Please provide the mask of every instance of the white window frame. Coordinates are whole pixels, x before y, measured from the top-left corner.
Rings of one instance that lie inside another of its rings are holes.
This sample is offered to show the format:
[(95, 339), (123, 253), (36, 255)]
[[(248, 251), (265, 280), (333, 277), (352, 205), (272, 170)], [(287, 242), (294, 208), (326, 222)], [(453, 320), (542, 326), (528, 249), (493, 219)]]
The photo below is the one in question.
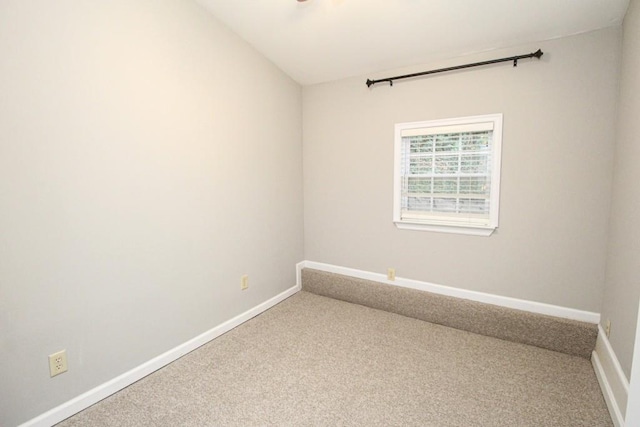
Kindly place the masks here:
[[(484, 115), (435, 120), (395, 124), (394, 151), (394, 201), (393, 220), (398, 229), (429, 231), (486, 236), (490, 236), (498, 226), (499, 219), (500, 177), (502, 138), (502, 127), (503, 115), (500, 113)], [(489, 210), (489, 218), (477, 221), (472, 219), (462, 220), (445, 214), (421, 219), (413, 219), (402, 218), (402, 194), (402, 135), (403, 131), (430, 129), (434, 133), (441, 133), (438, 128), (456, 126), (470, 126), (487, 126), (491, 125), (493, 129), (491, 148), (491, 178)]]

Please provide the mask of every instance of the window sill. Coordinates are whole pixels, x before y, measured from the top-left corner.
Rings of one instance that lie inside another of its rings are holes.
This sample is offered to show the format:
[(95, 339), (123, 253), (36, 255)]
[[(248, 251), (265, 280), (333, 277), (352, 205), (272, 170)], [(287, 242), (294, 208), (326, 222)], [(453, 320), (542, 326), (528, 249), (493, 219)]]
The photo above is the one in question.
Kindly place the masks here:
[(488, 226), (467, 226), (453, 225), (431, 224), (426, 224), (402, 222), (395, 222), (396, 228), (407, 230), (428, 231), (453, 234), (462, 234), (488, 237), (495, 231), (496, 227)]

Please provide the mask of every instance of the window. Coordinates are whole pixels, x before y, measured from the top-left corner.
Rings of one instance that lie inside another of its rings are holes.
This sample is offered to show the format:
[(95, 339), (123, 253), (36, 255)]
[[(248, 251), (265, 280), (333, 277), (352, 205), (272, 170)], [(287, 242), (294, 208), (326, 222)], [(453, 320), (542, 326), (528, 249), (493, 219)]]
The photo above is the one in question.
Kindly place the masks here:
[(498, 226), (500, 166), (502, 127), (502, 114), (487, 115), (430, 121), (396, 124), (395, 132), (394, 222), (398, 228), (489, 236)]

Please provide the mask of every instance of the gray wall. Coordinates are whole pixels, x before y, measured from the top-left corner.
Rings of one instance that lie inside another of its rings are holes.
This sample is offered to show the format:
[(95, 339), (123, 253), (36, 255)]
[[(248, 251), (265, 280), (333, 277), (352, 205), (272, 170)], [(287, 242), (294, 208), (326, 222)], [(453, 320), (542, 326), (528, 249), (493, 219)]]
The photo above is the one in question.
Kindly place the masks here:
[[(0, 8), (0, 232), (0, 425), (12, 427), (131, 369), (295, 285), (295, 263), (303, 259), (301, 88), (192, 1), (156, 0), (35, 1), (2, 0)], [(68, 350), (69, 372), (49, 379), (47, 355), (60, 349)], [(250, 289), (240, 292), (240, 275), (249, 274)]]
[[(450, 286), (599, 312), (604, 281), (615, 124), (615, 110), (619, 64), (620, 28), (613, 28), (576, 36), (410, 68), (305, 87), (303, 93), (305, 236), (305, 259), (381, 273), (394, 266), (398, 276)], [(503, 112), (504, 119), (500, 226), (491, 237), (465, 236), (396, 229), (392, 222), (393, 130), (394, 123), (473, 115)], [(382, 84), (368, 89), (365, 84), (366, 77), (374, 78), (536, 51), (540, 47), (545, 53), (541, 60), (522, 60), (517, 68), (504, 64), (395, 83), (393, 87)]]
[(610, 342), (628, 378), (630, 376), (640, 293), (640, 137), (640, 3), (636, 0), (632, 0), (623, 24), (623, 51), (618, 109), (618, 120), (614, 172), (609, 248), (602, 320), (611, 319), (611, 329)]

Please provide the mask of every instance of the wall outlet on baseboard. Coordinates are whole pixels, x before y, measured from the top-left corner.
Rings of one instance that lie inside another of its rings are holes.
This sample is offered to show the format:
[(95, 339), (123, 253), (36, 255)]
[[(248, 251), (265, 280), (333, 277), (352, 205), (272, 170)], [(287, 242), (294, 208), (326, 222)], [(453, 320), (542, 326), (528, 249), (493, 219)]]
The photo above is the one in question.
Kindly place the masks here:
[(611, 323), (610, 319), (607, 319), (604, 326), (604, 329), (606, 337), (608, 338), (610, 337), (611, 329)]
[(241, 290), (245, 290), (248, 289), (248, 275), (244, 274), (246, 275), (241, 276)]
[(395, 281), (396, 276), (395, 269), (393, 268), (388, 268), (387, 273), (387, 279), (391, 281)]
[(66, 350), (62, 350), (48, 356), (49, 360), (50, 376), (53, 377), (65, 372), (68, 371)]

